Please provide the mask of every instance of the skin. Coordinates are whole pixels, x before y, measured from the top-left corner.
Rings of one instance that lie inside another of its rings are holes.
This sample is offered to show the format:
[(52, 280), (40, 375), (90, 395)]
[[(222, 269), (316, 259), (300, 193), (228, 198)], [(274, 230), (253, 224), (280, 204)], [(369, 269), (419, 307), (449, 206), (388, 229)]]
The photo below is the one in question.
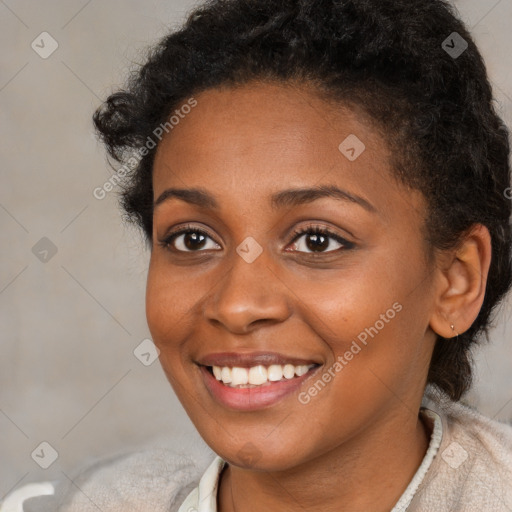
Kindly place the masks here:
[[(167, 378), (204, 441), (228, 463), (220, 478), (217, 502), (219, 512), (316, 510), (389, 511), (401, 496), (425, 455), (431, 431), (418, 416), (436, 333), (448, 337), (465, 331), (475, 319), (482, 304), (490, 255), (490, 237), (485, 227), (477, 225), (457, 251), (436, 252), (431, 260), (422, 234), (426, 204), (423, 195), (393, 180), (387, 143), (363, 113), (324, 101), (307, 87), (267, 83), (252, 83), (241, 87), (207, 90), (196, 96), (198, 105), (159, 143), (153, 173), (154, 200), (167, 188), (203, 188), (217, 199), (219, 210), (171, 198), (156, 206), (146, 301), (147, 320)], [(377, 321), (396, 302), (403, 307), (322, 390), (305, 405), (297, 397), (312, 385), (308, 381), (295, 393), (266, 408), (248, 412), (234, 411), (216, 403), (204, 385), (196, 359), (211, 352), (268, 350), (322, 362), (314, 382), (344, 354), (358, 335)], [(371, 212), (355, 202), (326, 197), (308, 203), (271, 209), (269, 196), (287, 188), (323, 185), (335, 185), (366, 200), (375, 210)], [(307, 233), (294, 240), (293, 229), (313, 226), (328, 228), (354, 245), (342, 245), (331, 237), (317, 253)], [(164, 246), (169, 230), (190, 225), (208, 231), (206, 242), (186, 247), (184, 234)], [(355, 161), (349, 161), (337, 147), (350, 134), (356, 134), (367, 148)], [(264, 250), (251, 264), (242, 259), (235, 250), (250, 235)], [(246, 457), (249, 440), (254, 457)]]

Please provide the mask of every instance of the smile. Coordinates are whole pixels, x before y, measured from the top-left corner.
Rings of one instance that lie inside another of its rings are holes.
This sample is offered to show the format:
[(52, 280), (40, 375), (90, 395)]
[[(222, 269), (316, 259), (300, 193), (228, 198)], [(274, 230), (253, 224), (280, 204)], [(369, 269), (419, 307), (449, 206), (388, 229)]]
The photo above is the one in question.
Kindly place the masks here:
[(235, 388), (248, 388), (269, 385), (274, 382), (292, 379), (296, 377), (300, 377), (305, 374), (317, 364), (302, 365), (284, 364), (286, 365), (274, 364), (267, 367), (262, 365), (259, 365), (248, 368), (241, 367), (213, 366), (207, 368), (214, 375), (217, 380), (230, 387)]
[[(298, 365), (286, 364), (284, 365), (271, 365), (267, 367), (259, 365), (248, 368), (239, 367), (199, 366), (203, 381), (210, 395), (218, 404), (229, 409), (241, 411), (254, 411), (275, 405), (286, 397), (294, 394), (302, 385), (305, 380), (313, 377), (322, 366), (318, 364)], [(254, 385), (251, 381), (260, 383)], [(224, 382), (224, 378), (231, 382)]]

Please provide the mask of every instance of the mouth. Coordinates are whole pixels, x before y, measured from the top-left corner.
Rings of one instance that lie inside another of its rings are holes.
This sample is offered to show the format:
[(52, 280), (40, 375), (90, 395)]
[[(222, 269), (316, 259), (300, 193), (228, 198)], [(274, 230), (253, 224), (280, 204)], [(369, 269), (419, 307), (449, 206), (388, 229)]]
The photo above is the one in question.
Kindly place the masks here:
[(247, 412), (267, 408), (276, 404), (299, 389), (306, 379), (311, 379), (323, 365), (312, 363), (305, 365), (294, 365), (290, 364), (265, 366), (261, 365), (249, 367), (210, 366), (198, 365), (206, 388), (213, 399), (219, 404), (228, 409)]
[(215, 365), (209, 366), (205, 366), (206, 370), (220, 383), (231, 388), (244, 389), (269, 386), (275, 383), (292, 380), (301, 377), (320, 365), (315, 363), (300, 365), (288, 364), (274, 364), (266, 366), (262, 365), (257, 365), (250, 367), (241, 367), (219, 366)]

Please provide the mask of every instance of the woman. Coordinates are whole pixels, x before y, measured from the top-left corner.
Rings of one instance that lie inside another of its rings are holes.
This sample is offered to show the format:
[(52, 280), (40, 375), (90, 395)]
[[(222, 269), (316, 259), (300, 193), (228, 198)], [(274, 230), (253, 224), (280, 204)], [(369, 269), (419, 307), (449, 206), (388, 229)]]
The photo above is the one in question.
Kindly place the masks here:
[(127, 215), (141, 227), (151, 252), (146, 299), (147, 320), (165, 374), (202, 438), (216, 454), (206, 467), (187, 454), (142, 454), (93, 466), (71, 485), (56, 485), (54, 496), (39, 498), (43, 510), (167, 510), (214, 512), (346, 510), (350, 512), (512, 510), (512, 427), (486, 418), (459, 402), (471, 384), (470, 350), (489, 325), (492, 311), (511, 286), (508, 131), (494, 110), (484, 63), (468, 31), (443, 0), (392, 0), (214, 0), (194, 10), (183, 27), (163, 39), (125, 89), (111, 95), (94, 116), (95, 125), (111, 156), (124, 165), (122, 205)]

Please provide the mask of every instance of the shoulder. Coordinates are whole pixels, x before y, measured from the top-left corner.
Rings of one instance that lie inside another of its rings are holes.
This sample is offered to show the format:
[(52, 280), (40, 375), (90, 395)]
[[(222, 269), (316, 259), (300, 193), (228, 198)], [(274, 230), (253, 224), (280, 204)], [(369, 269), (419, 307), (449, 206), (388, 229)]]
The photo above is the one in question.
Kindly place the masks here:
[(0, 512), (46, 512), (50, 510), (57, 512), (98, 512), (118, 512), (129, 510), (151, 510), (155, 512), (169, 512), (177, 509), (189, 493), (197, 484), (202, 474), (215, 455), (208, 447), (203, 445), (187, 452), (168, 447), (148, 448), (121, 454), (105, 459), (98, 460), (67, 478), (58, 481), (44, 482), (22, 486), (9, 494), (0, 505)]
[[(506, 472), (512, 472), (512, 424), (494, 420), (483, 415), (476, 410), (462, 403), (451, 401), (445, 394), (431, 395), (430, 402), (433, 408), (437, 410), (443, 421), (443, 427), (444, 437), (453, 442), (461, 442), (472, 452), (479, 463), (489, 467), (498, 468)], [(468, 453), (468, 458), (472, 454)]]
[(429, 389), (423, 405), (438, 414), (442, 421), (442, 441), (431, 468), (428, 472), (419, 493), (424, 505), (445, 507), (450, 510), (466, 510), (468, 506), (492, 512), (512, 511), (512, 425), (496, 421), (485, 416), (469, 406), (450, 400), (445, 394)]

